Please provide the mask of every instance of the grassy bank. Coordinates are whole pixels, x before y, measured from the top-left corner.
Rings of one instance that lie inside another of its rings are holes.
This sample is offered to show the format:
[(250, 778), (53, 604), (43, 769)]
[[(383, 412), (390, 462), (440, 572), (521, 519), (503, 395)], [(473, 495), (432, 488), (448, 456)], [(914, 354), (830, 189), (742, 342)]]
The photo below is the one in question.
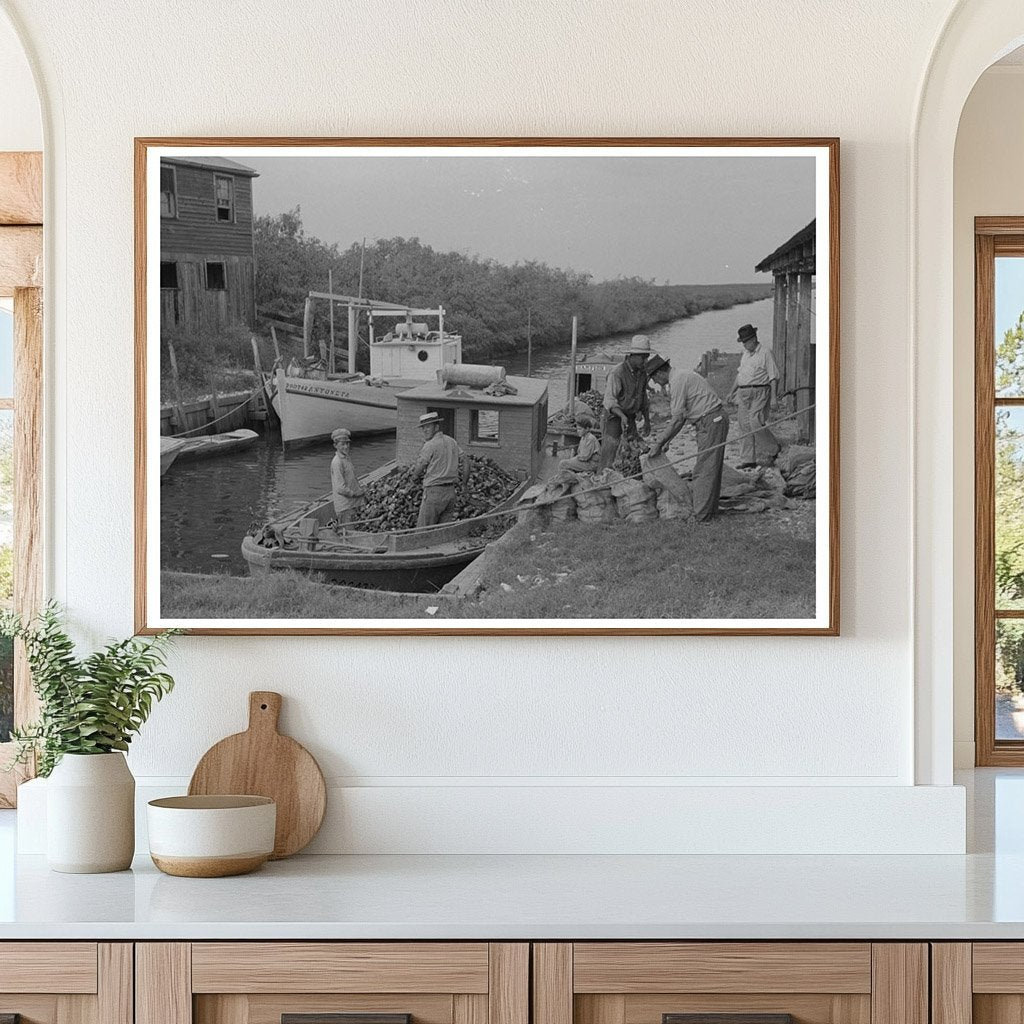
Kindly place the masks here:
[(427, 595), (409, 597), (331, 587), (296, 573), (278, 573), (258, 579), (163, 573), (162, 579), (162, 615), (178, 618), (312, 618), (317, 619), (402, 618), (579, 618), (801, 618), (813, 616), (814, 587), (813, 502), (794, 510), (773, 510), (757, 515), (725, 515), (707, 524), (689, 524), (676, 520), (637, 525), (621, 521), (605, 525), (587, 525), (574, 521), (522, 533), (517, 542), (504, 547), (490, 563), (479, 598), (454, 601)]

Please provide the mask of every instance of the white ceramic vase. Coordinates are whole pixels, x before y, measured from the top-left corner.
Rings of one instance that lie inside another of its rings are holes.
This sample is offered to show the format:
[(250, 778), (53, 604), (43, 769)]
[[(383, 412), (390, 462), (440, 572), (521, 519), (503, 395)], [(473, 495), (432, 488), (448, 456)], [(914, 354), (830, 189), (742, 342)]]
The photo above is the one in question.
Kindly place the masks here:
[(130, 867), (134, 852), (135, 830), (134, 817), (135, 781), (121, 752), (87, 755), (65, 754), (47, 780), (47, 862), (52, 870), (70, 873), (98, 873), (124, 870)]

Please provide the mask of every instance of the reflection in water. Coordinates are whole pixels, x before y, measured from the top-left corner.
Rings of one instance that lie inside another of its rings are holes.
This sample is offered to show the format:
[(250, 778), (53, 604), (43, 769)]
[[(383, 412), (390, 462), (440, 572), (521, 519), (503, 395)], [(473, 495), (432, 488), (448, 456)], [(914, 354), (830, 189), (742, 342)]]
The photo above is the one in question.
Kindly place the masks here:
[[(174, 463), (161, 481), (161, 565), (165, 570), (247, 575), (247, 568), (240, 551), (241, 540), (252, 523), (278, 518), (329, 493), (332, 447), (326, 443), (282, 453), (277, 435), (269, 435), (244, 452), (206, 461)], [(758, 327), (762, 342), (771, 344), (773, 302), (769, 299), (724, 310), (712, 311), (647, 330), (654, 351), (690, 369), (696, 366), (704, 352), (716, 348), (726, 353), (740, 353), (736, 332), (741, 324), (751, 323)], [(551, 379), (549, 409), (554, 412), (565, 404), (569, 341), (567, 332), (565, 350), (543, 350), (534, 354), (533, 376)], [(351, 455), (360, 476), (394, 457), (394, 435), (352, 441)], [(629, 334), (594, 340), (579, 348), (579, 361), (602, 354), (619, 355), (629, 346)], [(507, 371), (514, 375), (526, 372), (526, 355), (505, 361)]]

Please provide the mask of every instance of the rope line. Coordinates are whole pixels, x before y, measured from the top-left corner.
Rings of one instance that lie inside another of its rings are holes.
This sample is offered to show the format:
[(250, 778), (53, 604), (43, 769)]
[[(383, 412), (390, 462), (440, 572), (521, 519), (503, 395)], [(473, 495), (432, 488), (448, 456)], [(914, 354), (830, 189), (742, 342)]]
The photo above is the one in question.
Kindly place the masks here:
[[(816, 408), (816, 402), (802, 409), (781, 417), (755, 430), (730, 438), (726, 441), (689, 455), (683, 455), (674, 460), (665, 455), (670, 466), (675, 467), (718, 449), (723, 449), (730, 443), (754, 436), (762, 429), (767, 429), (796, 418)], [(515, 505), (505, 509), (483, 513), (477, 516), (458, 521), (459, 525), (512, 515), (535, 508), (533, 503)], [(432, 531), (450, 527), (454, 523), (446, 523), (427, 526), (385, 530), (379, 532), (391, 535), (426, 534)], [(604, 483), (574, 492), (584, 494), (607, 489), (612, 485)], [(372, 519), (354, 521), (346, 526), (358, 526), (374, 522)], [(643, 476), (643, 470), (637, 473), (624, 476), (623, 480), (636, 479)], [(321, 501), (310, 504), (307, 508), (311, 508), (329, 499), (331, 495), (326, 495)]]
[(226, 413), (198, 427), (189, 430), (174, 434), (161, 436), (173, 438), (183, 438), (200, 431), (204, 431), (211, 426), (228, 418), (240, 409), (246, 406), (258, 395), (264, 390), (262, 385), (254, 389), (247, 399), (235, 406)]

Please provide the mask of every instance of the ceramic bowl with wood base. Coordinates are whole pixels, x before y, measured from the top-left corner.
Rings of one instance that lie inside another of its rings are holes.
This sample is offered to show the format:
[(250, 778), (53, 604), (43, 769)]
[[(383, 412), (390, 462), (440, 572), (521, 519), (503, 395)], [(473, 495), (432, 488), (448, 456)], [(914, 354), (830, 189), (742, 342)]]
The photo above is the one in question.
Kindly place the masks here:
[(247, 873), (260, 867), (270, 856), (274, 848), (276, 821), (276, 803), (268, 797), (247, 795), (200, 795), (162, 798), (150, 801), (147, 810), (150, 850), (153, 863), (166, 874), (188, 877), (223, 877)]

